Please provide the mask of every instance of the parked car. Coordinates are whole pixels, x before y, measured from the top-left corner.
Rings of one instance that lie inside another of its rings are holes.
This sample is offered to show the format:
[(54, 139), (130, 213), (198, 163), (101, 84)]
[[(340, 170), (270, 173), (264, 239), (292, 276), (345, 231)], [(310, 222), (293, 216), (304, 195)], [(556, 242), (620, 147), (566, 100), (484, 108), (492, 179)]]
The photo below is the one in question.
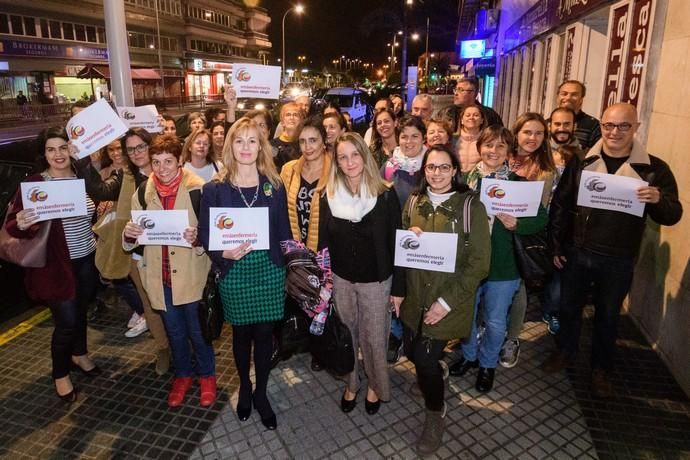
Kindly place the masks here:
[(367, 95), (361, 90), (349, 87), (339, 87), (328, 90), (324, 97), (325, 101), (335, 103), (340, 107), (343, 112), (347, 112), (350, 116), (354, 124), (369, 123), (372, 117), (372, 111), (371, 107), (367, 102)]

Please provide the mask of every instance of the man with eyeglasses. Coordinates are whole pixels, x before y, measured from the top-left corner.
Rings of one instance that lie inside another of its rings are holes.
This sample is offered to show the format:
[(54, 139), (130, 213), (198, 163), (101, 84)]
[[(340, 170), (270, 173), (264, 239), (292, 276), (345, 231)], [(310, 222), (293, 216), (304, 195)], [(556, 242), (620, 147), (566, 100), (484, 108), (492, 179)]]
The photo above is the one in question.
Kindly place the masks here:
[(558, 106), (571, 109), (575, 112), (575, 120), (576, 124), (575, 135), (581, 147), (585, 152), (591, 148), (601, 137), (601, 131), (598, 120), (582, 110), (583, 101), (586, 94), (586, 87), (582, 82), (575, 80), (569, 80), (562, 82), (558, 89)]
[(449, 120), (453, 127), (453, 133), (458, 131), (459, 116), (464, 106), (473, 104), (479, 106), (487, 122), (487, 126), (496, 125), (504, 126), (501, 117), (491, 108), (483, 105), (477, 101), (479, 82), (476, 77), (463, 77), (457, 81), (456, 87), (454, 92), (453, 101), (453, 105), (443, 109), (443, 117)]
[[(603, 137), (589, 150), (583, 162), (574, 156), (567, 167), (552, 200), (549, 224), (555, 267), (562, 272), (562, 295), (560, 305), (560, 329), (557, 335), (558, 348), (541, 367), (547, 373), (560, 371), (573, 360), (578, 348), (583, 308), (588, 295), (592, 293), (595, 312), (593, 327), (591, 364), (592, 370), (591, 391), (596, 398), (611, 398), (614, 392), (608, 376), (613, 367), (618, 317), (623, 301), (630, 289), (635, 264), (648, 216), (660, 225), (675, 225), (683, 215), (675, 179), (666, 162), (647, 153), (642, 144), (634, 138), (639, 125), (635, 106), (620, 102), (607, 108), (602, 117), (601, 126)], [(577, 197), (582, 170), (642, 179), (650, 184), (637, 189), (635, 198), (645, 204), (644, 215), (640, 217), (617, 211), (598, 209), (577, 205)]]

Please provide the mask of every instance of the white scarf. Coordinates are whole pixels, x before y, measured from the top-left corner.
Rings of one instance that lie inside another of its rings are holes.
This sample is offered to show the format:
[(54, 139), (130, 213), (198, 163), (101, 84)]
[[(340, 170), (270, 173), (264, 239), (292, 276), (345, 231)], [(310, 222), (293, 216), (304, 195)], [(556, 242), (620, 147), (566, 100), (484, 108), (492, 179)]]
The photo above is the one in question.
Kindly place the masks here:
[(371, 194), (365, 184), (360, 184), (360, 192), (359, 196), (353, 196), (342, 183), (337, 182), (333, 196), (328, 196), (328, 203), (333, 216), (353, 222), (360, 222), (364, 216), (372, 210), (376, 204), (377, 198)]

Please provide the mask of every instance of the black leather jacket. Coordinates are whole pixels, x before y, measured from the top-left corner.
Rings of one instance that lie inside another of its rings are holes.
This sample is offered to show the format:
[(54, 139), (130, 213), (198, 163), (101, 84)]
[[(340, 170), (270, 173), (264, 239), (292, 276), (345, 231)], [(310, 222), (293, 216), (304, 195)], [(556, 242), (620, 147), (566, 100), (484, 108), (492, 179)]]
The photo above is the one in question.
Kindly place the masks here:
[(661, 194), (659, 203), (646, 205), (644, 215), (640, 217), (620, 212), (577, 206), (577, 194), (582, 170), (599, 159), (600, 155), (590, 154), (582, 161), (574, 156), (567, 165), (554, 195), (550, 208), (549, 231), (553, 254), (560, 256), (566, 254), (566, 250), (573, 247), (586, 249), (599, 254), (617, 257), (637, 257), (645, 226), (647, 215), (660, 225), (672, 225), (678, 222), (682, 215), (682, 206), (678, 199), (678, 191), (675, 179), (668, 165), (659, 158), (649, 155), (649, 163), (628, 163), (640, 177), (651, 185), (659, 188)]

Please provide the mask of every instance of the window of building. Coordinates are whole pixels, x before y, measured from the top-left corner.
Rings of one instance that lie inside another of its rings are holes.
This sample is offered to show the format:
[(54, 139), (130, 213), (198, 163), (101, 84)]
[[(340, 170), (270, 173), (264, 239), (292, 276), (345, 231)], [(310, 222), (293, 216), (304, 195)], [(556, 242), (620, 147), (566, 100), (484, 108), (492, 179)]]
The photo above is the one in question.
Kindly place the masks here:
[(58, 21), (49, 21), (50, 34), (51, 38), (56, 39), (62, 39), (62, 35), (60, 22)]
[(8, 21), (9, 19), (7, 14), (0, 14), (0, 33), (10, 34), (9, 33), (9, 23)]
[(99, 43), (106, 43), (106, 36), (104, 28), (99, 27), (97, 30), (98, 39)]
[(85, 26), (79, 24), (75, 24), (75, 36), (77, 41), (86, 41), (86, 35)]
[(87, 41), (95, 43), (97, 42), (96, 28), (93, 26), (87, 26), (86, 29), (87, 37)]
[(64, 22), (62, 23), (63, 35), (63, 36), (65, 40), (74, 40), (74, 27), (72, 23), (68, 23)]
[(29, 36), (35, 36), (37, 35), (36, 30), (35, 18), (31, 17), (24, 17), (24, 26), (25, 34)]
[(40, 23), (41, 37), (45, 38), (49, 38), (49, 31), (48, 22), (46, 19), (40, 18)]
[(21, 16), (17, 16), (11, 15), (10, 17), (11, 33), (17, 35), (23, 35), (23, 23), (22, 18)]

